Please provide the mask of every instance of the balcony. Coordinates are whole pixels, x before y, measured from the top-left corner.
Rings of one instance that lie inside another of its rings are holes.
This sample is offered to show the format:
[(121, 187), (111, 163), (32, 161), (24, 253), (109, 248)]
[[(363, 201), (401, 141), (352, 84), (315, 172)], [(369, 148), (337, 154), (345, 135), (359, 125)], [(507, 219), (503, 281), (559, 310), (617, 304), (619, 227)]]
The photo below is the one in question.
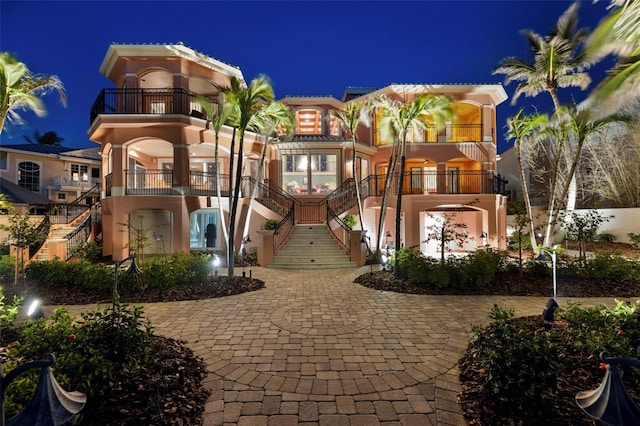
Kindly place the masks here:
[[(173, 170), (146, 169), (140, 170), (125, 170), (125, 195), (183, 195), (173, 188)], [(196, 171), (191, 171), (190, 174), (189, 184), (190, 194), (198, 196), (215, 196), (217, 193), (217, 183), (215, 174)], [(221, 196), (229, 196), (229, 179), (228, 175), (221, 175), (219, 178)], [(113, 174), (110, 174), (105, 177), (106, 184), (105, 188), (106, 196), (112, 196), (113, 178)]]
[[(471, 170), (431, 171), (427, 170), (418, 172), (405, 172), (402, 191), (403, 195), (417, 194), (430, 195), (453, 194), (504, 194), (507, 181), (494, 171)], [(360, 191), (363, 196), (381, 196), (383, 191), (386, 175), (372, 175), (360, 181)], [(397, 193), (399, 174), (392, 177), (391, 187), (392, 195)]]
[[(429, 125), (424, 129), (419, 130), (410, 128), (407, 133), (407, 142), (412, 143), (436, 143), (479, 142), (483, 142), (482, 128), (482, 124), (447, 124), (443, 129), (436, 129), (433, 125)], [(376, 145), (387, 145), (391, 143), (385, 140), (380, 140), (379, 134), (376, 134)], [(375, 132), (379, 132), (378, 128)]]
[[(172, 114), (192, 115), (198, 118), (207, 118), (197, 100), (200, 95), (184, 89), (103, 89), (98, 96), (90, 110), (90, 124), (101, 114), (141, 114), (145, 115)], [(213, 103), (218, 103), (215, 97), (204, 96)]]

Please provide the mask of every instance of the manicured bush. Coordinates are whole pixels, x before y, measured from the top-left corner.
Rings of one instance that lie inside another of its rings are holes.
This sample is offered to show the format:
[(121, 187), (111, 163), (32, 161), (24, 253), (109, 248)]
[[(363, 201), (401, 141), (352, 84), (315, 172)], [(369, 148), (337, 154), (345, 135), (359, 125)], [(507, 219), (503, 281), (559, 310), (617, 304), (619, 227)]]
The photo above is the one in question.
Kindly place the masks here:
[[(567, 417), (559, 418), (553, 411), (561, 410), (566, 417), (566, 410), (579, 410), (574, 401), (576, 391), (594, 389), (602, 379), (604, 373), (599, 368), (601, 351), (607, 351), (616, 357), (639, 358), (638, 345), (640, 341), (640, 324), (637, 316), (633, 315), (636, 306), (618, 301), (616, 306), (612, 308), (601, 306), (585, 309), (573, 303), (556, 311), (556, 319), (550, 330), (545, 330), (540, 316), (514, 318), (512, 310), (504, 310), (495, 305), (490, 315), (491, 323), (486, 326), (476, 326), (472, 328), (473, 337), (466, 353), (460, 362), (463, 387), (462, 401), (473, 401), (475, 409), (481, 407), (473, 421), (483, 424), (566, 424)], [(636, 368), (624, 368), (626, 389), (633, 391), (640, 383), (640, 370)]]
[[(56, 310), (48, 320), (42, 319), (26, 322), (21, 332), (19, 341), (9, 354), (11, 358), (26, 361), (42, 359), (50, 352), (56, 357), (54, 372), (57, 380), (66, 389), (77, 390), (86, 394), (88, 398), (84, 411), (89, 412), (109, 403), (109, 398), (117, 394), (126, 376), (134, 373), (149, 355), (153, 330), (145, 319), (141, 308), (118, 305), (117, 307), (82, 314), (82, 321), (76, 321), (63, 309)], [(7, 411), (8, 417), (16, 412), (22, 404), (29, 400), (34, 390), (37, 379), (37, 375), (24, 375), (17, 379), (18, 384), (14, 392), (13, 384), (8, 393)], [(15, 368), (15, 364), (5, 370), (5, 374), (11, 368)]]
[(12, 282), (14, 278), (15, 270), (15, 258), (11, 256), (7, 255), (2, 255), (0, 258), (0, 283)]

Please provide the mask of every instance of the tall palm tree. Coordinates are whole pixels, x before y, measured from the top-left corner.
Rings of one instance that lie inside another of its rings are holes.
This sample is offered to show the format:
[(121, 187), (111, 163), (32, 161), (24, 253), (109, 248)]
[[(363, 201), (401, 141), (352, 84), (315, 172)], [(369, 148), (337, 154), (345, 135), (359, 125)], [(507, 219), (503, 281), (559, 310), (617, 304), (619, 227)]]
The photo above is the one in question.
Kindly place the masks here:
[(357, 159), (357, 130), (361, 122), (362, 102), (356, 102), (358, 101), (347, 104), (342, 110), (335, 110), (331, 113), (336, 117), (350, 133), (352, 141), (352, 175), (354, 179), (356, 194), (356, 199), (358, 211), (358, 219), (362, 230), (363, 228), (363, 217), (362, 204), (360, 192), (360, 183), (358, 179), (356, 163)]
[[(396, 200), (395, 245), (396, 253), (401, 249), (400, 233), (401, 229), (400, 225), (402, 201), (402, 193), (404, 181), (404, 171), (406, 159), (406, 151), (407, 137), (410, 129), (419, 130), (425, 130), (429, 119), (433, 122), (437, 129), (443, 128), (446, 120), (454, 116), (451, 107), (452, 100), (446, 96), (434, 95), (424, 95), (415, 98), (408, 102), (403, 103), (398, 101), (390, 100), (386, 97), (377, 98), (374, 101), (382, 116), (380, 123), (381, 128), (396, 136), (395, 143), (400, 146), (397, 152), (399, 160), (397, 167), (399, 176)], [(397, 263), (393, 273), (397, 276), (401, 275)]]
[[(258, 182), (263, 173), (266, 155), (269, 144), (277, 133), (281, 132), (288, 135), (293, 129), (295, 118), (291, 110), (285, 105), (280, 102), (270, 102), (257, 110), (254, 122), (252, 129), (263, 136), (264, 142), (255, 178), (256, 182), (252, 189), (249, 206), (242, 235), (244, 236), (248, 235), (250, 224), (250, 220), (258, 189)], [(241, 253), (246, 242), (243, 237), (240, 248)]]
[(514, 144), (516, 151), (519, 172), (528, 224), (530, 228), (530, 233), (531, 245), (536, 255), (538, 252), (538, 248), (536, 240), (535, 225), (533, 221), (533, 216), (528, 189), (528, 185), (525, 173), (525, 163), (522, 152), (522, 144), (529, 139), (543, 126), (547, 123), (548, 117), (544, 114), (537, 114), (525, 115), (521, 108), (516, 115), (508, 119), (507, 124), (508, 131), (506, 135), (507, 139), (515, 139)]
[(630, 118), (620, 115), (596, 116), (593, 108), (580, 108), (575, 105), (562, 107), (554, 120), (543, 132), (556, 140), (555, 148), (551, 154), (554, 158), (550, 158), (553, 165), (547, 210), (548, 218), (543, 244), (546, 248), (552, 244), (554, 230), (561, 210), (566, 202), (570, 191), (573, 185), (576, 171), (579, 164), (584, 145), (589, 138), (603, 134), (613, 124), (626, 124), (630, 122)]
[(65, 139), (61, 137), (54, 131), (48, 131), (41, 135), (36, 129), (32, 138), (28, 136), (24, 135), (25, 140), (26, 140), (30, 143), (37, 144), (55, 146), (60, 146), (61, 142)]
[[(233, 195), (231, 199), (231, 207), (229, 228), (228, 249), (229, 260), (228, 265), (228, 276), (234, 276), (234, 263), (233, 261), (235, 253), (234, 246), (235, 230), (238, 202), (240, 190), (243, 156), (243, 148), (245, 133), (250, 128), (255, 125), (257, 111), (264, 105), (274, 100), (274, 93), (269, 79), (265, 75), (260, 75), (251, 81), (248, 86), (244, 86), (241, 81), (235, 78), (231, 78), (231, 89), (228, 94), (229, 99), (233, 107), (233, 111), (232, 115), (235, 121), (234, 127), (237, 129), (238, 145), (238, 163), (235, 170), (236, 176), (233, 188)], [(230, 159), (230, 178), (233, 173), (233, 155), (235, 136), (232, 140)]]
[(17, 61), (10, 53), (2, 52), (0, 56), (0, 133), (2, 133), (6, 122), (21, 123), (22, 121), (18, 111), (23, 110), (30, 110), (40, 117), (46, 115), (46, 110), (40, 97), (54, 91), (59, 93), (62, 103), (66, 105), (66, 96), (63, 84), (57, 76), (48, 76), (35, 74), (30, 71), (24, 63)]
[(218, 96), (217, 102), (212, 102), (207, 98), (202, 96), (198, 97), (198, 101), (206, 114), (213, 128), (215, 137), (214, 142), (214, 170), (216, 186), (216, 195), (221, 226), (222, 228), (224, 240), (228, 242), (228, 233), (222, 205), (221, 188), (219, 164), (219, 135), (222, 128), (228, 121), (232, 111), (232, 106), (228, 101), (224, 93), (227, 88), (223, 88)]
[(611, 12), (590, 35), (587, 41), (587, 52), (596, 60), (609, 54), (618, 55), (618, 63), (593, 93), (591, 99), (598, 103), (607, 101), (617, 107), (623, 106), (630, 100), (637, 99), (640, 92), (640, 0), (611, 0)]
[(509, 57), (502, 60), (492, 74), (505, 74), (505, 84), (515, 81), (520, 82), (513, 95), (512, 104), (515, 104), (521, 95), (530, 96), (536, 96), (543, 92), (548, 92), (551, 97), (556, 111), (560, 108), (561, 104), (558, 97), (558, 88), (578, 87), (583, 90), (587, 88), (591, 81), (590, 76), (585, 71), (591, 64), (581, 48), (587, 34), (586, 29), (577, 29), (579, 2), (571, 5), (558, 20), (555, 28), (546, 36), (542, 36), (527, 28), (521, 32), (528, 40), (533, 57), (530, 61), (514, 57)]

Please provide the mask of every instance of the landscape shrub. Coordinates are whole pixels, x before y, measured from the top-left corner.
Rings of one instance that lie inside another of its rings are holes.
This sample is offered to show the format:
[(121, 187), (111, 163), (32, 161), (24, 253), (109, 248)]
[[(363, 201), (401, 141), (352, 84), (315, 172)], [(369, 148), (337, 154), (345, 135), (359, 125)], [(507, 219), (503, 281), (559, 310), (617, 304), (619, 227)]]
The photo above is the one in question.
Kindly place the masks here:
[[(109, 404), (109, 398), (117, 393), (126, 377), (136, 371), (148, 358), (153, 331), (150, 325), (143, 317), (142, 308), (118, 305), (114, 308), (84, 313), (81, 321), (76, 321), (63, 309), (57, 309), (48, 320), (43, 319), (26, 321), (21, 331), (19, 340), (9, 353), (10, 357), (21, 362), (42, 359), (50, 352), (55, 356), (54, 372), (57, 380), (64, 389), (81, 391), (87, 395), (87, 404), (83, 410), (90, 412), (105, 404)], [(9, 388), (6, 408), (8, 417), (16, 413), (24, 403), (32, 397), (38, 376), (25, 374), (16, 379), (17, 386)], [(14, 364), (5, 369), (5, 373), (16, 366)]]
[[(576, 304), (568, 304), (566, 308), (558, 308), (555, 315), (557, 320), (547, 332), (539, 316), (518, 318), (513, 318), (513, 311), (494, 307), (490, 315), (491, 323), (486, 326), (473, 326), (471, 342), (466, 354), (461, 360), (463, 386), (480, 397), (484, 424), (521, 424), (520, 419), (526, 419), (526, 424), (542, 424), (554, 409), (563, 409), (554, 405), (554, 401), (573, 401), (576, 392), (575, 383), (584, 390), (595, 388), (602, 379), (599, 354), (604, 351), (610, 352), (611, 356), (637, 358), (640, 339), (638, 316), (633, 314), (637, 306), (618, 301), (614, 308), (601, 307), (583, 308)], [(640, 369), (623, 367), (627, 389), (637, 389), (640, 382)], [(464, 368), (473, 364), (471, 371)]]
[(11, 256), (7, 255), (2, 255), (0, 258), (0, 283), (10, 282), (13, 281), (15, 272), (15, 258)]
[(601, 233), (596, 236), (595, 241), (602, 242), (612, 243), (616, 241), (617, 237), (610, 233)]
[(13, 325), (14, 321), (18, 314), (18, 310), (21, 305), (23, 298), (19, 298), (14, 296), (10, 303), (5, 303), (5, 298), (4, 294), (0, 291), (0, 343), (3, 343), (2, 336), (7, 336), (7, 330)]
[(493, 282), (499, 272), (505, 269), (505, 266), (509, 263), (507, 253), (499, 250), (488, 249), (486, 250), (478, 250), (468, 256), (463, 262), (464, 277), (463, 281), (468, 284), (472, 284), (476, 286), (483, 287), (488, 285)]
[(580, 270), (580, 277), (589, 278), (604, 281), (610, 280), (618, 282), (630, 282), (640, 280), (640, 263), (634, 260), (625, 258), (621, 256), (608, 252), (597, 252), (593, 258), (589, 258), (584, 262), (584, 266)]
[(95, 241), (91, 241), (84, 244), (80, 246), (75, 248), (71, 253), (72, 257), (83, 259), (92, 262), (99, 260), (102, 256), (102, 246)]
[(77, 287), (86, 290), (107, 290), (112, 288), (113, 282), (113, 269), (103, 264), (98, 263), (94, 264), (87, 260), (82, 259), (74, 262), (67, 262), (59, 260), (31, 262), (25, 269), (26, 278), (31, 281), (44, 283), (71, 288)]

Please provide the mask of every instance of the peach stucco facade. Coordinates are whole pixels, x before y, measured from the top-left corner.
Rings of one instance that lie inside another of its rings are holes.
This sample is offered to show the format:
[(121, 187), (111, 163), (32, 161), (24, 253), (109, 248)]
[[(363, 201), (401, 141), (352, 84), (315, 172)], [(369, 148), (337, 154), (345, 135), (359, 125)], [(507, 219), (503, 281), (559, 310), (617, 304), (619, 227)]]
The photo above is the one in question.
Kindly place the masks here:
[[(239, 69), (182, 45), (114, 45), (109, 47), (100, 70), (116, 87), (101, 91), (91, 111), (90, 139), (101, 145), (103, 252), (117, 260), (129, 256), (134, 227), (143, 228), (150, 234), (145, 244), (145, 253), (189, 252), (193, 250), (225, 250), (226, 244), (221, 225), (229, 220), (228, 199), (230, 156), (234, 133), (231, 127), (224, 125), (217, 136), (219, 163), (215, 163), (216, 134), (197, 99), (202, 95), (215, 102), (232, 77), (245, 81)], [(268, 143), (262, 175), (256, 176), (265, 138), (259, 135), (246, 133), (243, 152), (234, 154), (243, 156), (243, 181), (235, 242), (237, 248), (246, 236), (257, 242), (258, 229), (268, 219), (282, 219), (282, 212), (257, 202), (249, 214), (249, 192), (257, 182), (267, 182), (285, 195), (310, 205), (336, 195), (352, 174), (352, 139), (330, 113), (356, 98), (361, 101), (381, 94), (404, 101), (425, 94), (444, 94), (453, 98), (456, 117), (442, 129), (429, 128), (423, 132), (415, 132), (408, 144), (401, 233), (402, 246), (428, 250), (425, 235), (426, 218), (458, 206), (458, 213), (465, 221), (470, 239), (480, 245), (506, 247), (506, 199), (496, 187), (496, 107), (507, 98), (501, 85), (392, 85), (378, 90), (368, 90), (339, 100), (332, 97), (287, 97), (280, 100), (292, 110), (296, 118), (295, 134)], [(360, 126), (358, 133), (356, 179), (363, 187), (364, 223), (358, 225), (373, 241), (380, 212), (381, 180), (387, 171), (391, 142), (381, 136), (375, 118), (369, 127)], [(396, 228), (393, 196), (386, 216), (385, 235)], [(302, 209), (295, 214), (298, 222), (328, 221), (326, 216), (303, 213)], [(221, 172), (220, 180), (214, 179), (216, 166)], [(255, 242), (246, 244), (247, 249), (257, 246)], [(222, 196), (216, 196), (219, 182)], [(249, 218), (248, 234), (243, 230)], [(341, 214), (355, 213), (354, 208)]]

